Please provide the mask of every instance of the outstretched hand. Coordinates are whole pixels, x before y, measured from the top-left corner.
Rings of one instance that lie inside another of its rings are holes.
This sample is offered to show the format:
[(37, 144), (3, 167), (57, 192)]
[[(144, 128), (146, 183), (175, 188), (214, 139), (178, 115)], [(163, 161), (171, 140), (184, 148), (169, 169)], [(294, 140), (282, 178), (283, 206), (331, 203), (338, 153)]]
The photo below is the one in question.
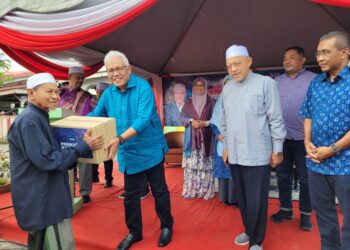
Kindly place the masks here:
[(115, 156), (118, 150), (119, 144), (119, 139), (118, 137), (113, 139), (109, 142), (109, 143), (105, 149), (108, 150), (108, 155), (107, 160), (112, 160)]
[(102, 135), (96, 136), (91, 137), (92, 130), (90, 127), (85, 134), (84, 133), (83, 139), (89, 146), (91, 150), (95, 150), (99, 149), (103, 147), (104, 141)]

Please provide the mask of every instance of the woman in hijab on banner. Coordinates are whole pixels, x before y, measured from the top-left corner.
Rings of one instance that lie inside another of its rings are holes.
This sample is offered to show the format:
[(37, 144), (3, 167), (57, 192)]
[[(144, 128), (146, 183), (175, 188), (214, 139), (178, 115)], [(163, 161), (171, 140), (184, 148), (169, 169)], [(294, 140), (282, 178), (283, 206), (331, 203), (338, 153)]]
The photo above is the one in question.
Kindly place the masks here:
[(210, 118), (211, 118), (214, 106), (212, 99), (208, 94), (207, 85), (207, 80), (203, 78), (198, 78), (194, 80), (192, 91), (192, 98), (186, 101), (185, 105), (181, 113), (181, 121), (183, 126), (185, 126), (185, 142), (182, 166), (184, 169), (184, 182), (182, 196), (185, 198), (201, 198), (208, 199), (213, 198), (214, 194), (213, 161), (213, 135), (210, 128)]
[[(214, 162), (213, 173), (215, 178), (218, 178), (218, 190), (219, 200), (229, 205), (233, 204), (237, 204), (237, 197), (234, 191), (234, 182), (231, 176), (230, 170), (228, 166), (226, 166), (222, 159), (222, 142), (221, 127), (220, 123), (222, 115), (222, 96), (221, 93), (215, 104), (212, 116), (210, 121), (211, 125), (210, 125), (214, 135), (215, 140), (214, 147)], [(221, 82), (222, 83), (222, 87), (232, 79), (231, 75), (227, 75)]]

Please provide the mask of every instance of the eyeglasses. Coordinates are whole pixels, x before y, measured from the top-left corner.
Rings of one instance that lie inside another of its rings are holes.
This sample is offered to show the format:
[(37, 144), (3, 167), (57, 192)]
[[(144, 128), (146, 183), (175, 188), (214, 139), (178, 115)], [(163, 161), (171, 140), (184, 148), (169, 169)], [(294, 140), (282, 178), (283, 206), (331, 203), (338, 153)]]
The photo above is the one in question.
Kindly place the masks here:
[(109, 68), (107, 71), (108, 74), (111, 74), (116, 73), (121, 74), (125, 73), (125, 70), (129, 67), (127, 66), (123, 66), (121, 67), (113, 68)]
[(232, 69), (232, 67), (240, 67), (242, 63), (243, 62), (235, 62), (233, 63), (232, 63), (228, 65), (225, 66), (225, 69), (228, 71)]
[[(315, 57), (318, 58), (321, 56), (326, 57), (326, 58), (330, 56), (332, 53), (332, 51), (330, 50), (320, 50), (322, 51), (318, 51), (315, 53)], [(337, 50), (341, 50), (346, 49), (348, 48), (341, 48), (339, 49), (335, 49)]]

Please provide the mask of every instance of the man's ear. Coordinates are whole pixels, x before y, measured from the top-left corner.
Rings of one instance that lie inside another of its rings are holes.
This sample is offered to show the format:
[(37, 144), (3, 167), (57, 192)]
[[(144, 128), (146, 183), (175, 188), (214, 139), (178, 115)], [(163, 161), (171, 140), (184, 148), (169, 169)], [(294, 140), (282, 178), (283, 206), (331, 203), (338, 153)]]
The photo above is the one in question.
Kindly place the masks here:
[(247, 59), (248, 61), (249, 69), (252, 65), (253, 61), (252, 57), (248, 57)]
[(32, 100), (34, 97), (34, 90), (32, 89), (27, 89), (27, 95), (29, 100)]
[(345, 48), (343, 51), (342, 57), (347, 58), (349, 58), (349, 48)]

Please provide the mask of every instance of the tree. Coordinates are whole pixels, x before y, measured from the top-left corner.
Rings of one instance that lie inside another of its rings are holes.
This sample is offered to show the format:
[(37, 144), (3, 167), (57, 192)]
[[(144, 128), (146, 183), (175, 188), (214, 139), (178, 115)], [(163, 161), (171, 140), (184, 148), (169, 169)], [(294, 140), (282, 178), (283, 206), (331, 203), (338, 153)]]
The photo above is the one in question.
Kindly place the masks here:
[(5, 74), (9, 69), (10, 71), (11, 65), (10, 60), (6, 59), (5, 59), (4, 55), (5, 57), (4, 53), (0, 52), (0, 85), (1, 85), (5, 82), (11, 80), (11, 77), (5, 75)]

